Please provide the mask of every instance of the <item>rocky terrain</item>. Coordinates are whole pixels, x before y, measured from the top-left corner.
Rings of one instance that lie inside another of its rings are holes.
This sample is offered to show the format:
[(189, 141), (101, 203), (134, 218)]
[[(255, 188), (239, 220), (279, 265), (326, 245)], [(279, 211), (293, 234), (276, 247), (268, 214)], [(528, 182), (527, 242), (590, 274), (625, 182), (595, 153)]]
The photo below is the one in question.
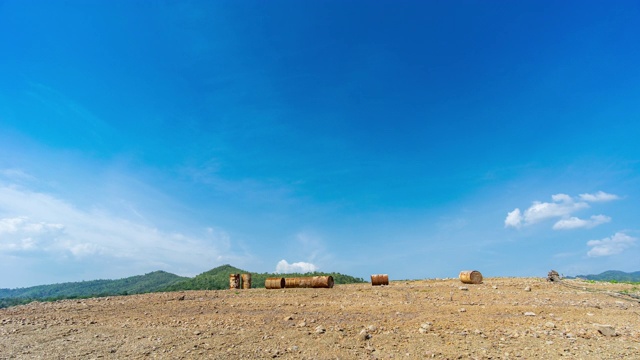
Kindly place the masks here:
[(638, 285), (595, 283), (578, 280), (564, 280), (560, 283), (548, 282), (541, 278), (490, 278), (477, 285), (464, 285), (458, 279), (407, 281), (392, 281), (389, 286), (374, 287), (369, 284), (336, 285), (333, 289), (310, 289), (189, 291), (28, 304), (0, 310), (0, 359), (47, 359), (70, 358), (96, 359), (155, 358), (186, 359), (192, 358), (235, 359), (423, 359), (640, 359), (640, 302), (632, 297), (615, 296), (614, 291), (624, 291), (638, 296)]

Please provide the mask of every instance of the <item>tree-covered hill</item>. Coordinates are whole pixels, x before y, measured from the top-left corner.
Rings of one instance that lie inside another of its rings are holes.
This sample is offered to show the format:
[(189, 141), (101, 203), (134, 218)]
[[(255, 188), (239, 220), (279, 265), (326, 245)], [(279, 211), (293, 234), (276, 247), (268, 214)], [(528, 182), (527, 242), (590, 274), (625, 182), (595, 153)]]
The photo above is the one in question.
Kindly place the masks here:
[(607, 281), (630, 282), (640, 282), (640, 271), (633, 272), (629, 273), (621, 271), (609, 270), (596, 275), (577, 275), (576, 278), (599, 281)]
[[(162, 271), (158, 271), (142, 275), (116, 280), (98, 280), (35, 286), (26, 288), (8, 289), (0, 289), (0, 308), (23, 304), (33, 301), (52, 300), (135, 294), (164, 291), (199, 290), (216, 290), (229, 288), (229, 275), (233, 273), (239, 274), (251, 273), (245, 270), (239, 269), (227, 264), (215, 268), (198, 275), (193, 278), (183, 277)], [(363, 279), (337, 273), (313, 272), (315, 273), (297, 274), (252, 273), (252, 288), (263, 288), (267, 277), (285, 277), (322, 276), (331, 275), (334, 279), (334, 284), (360, 283), (365, 281)]]
[(20, 304), (28, 301), (46, 299), (76, 298), (102, 296), (134, 294), (153, 292), (163, 289), (170, 285), (184, 280), (189, 278), (182, 277), (163, 271), (157, 271), (142, 275), (115, 280), (98, 280), (35, 286), (34, 287), (11, 289), (0, 289), (0, 307), (2, 307), (2, 303), (9, 303), (8, 299), (18, 299)]
[(228, 264), (220, 266), (198, 275), (196, 277), (173, 284), (167, 287), (164, 291), (193, 290), (204, 290), (229, 289), (229, 275), (234, 273), (236, 274), (251, 273), (252, 288), (263, 288), (267, 278), (272, 277), (292, 277), (315, 276), (332, 276), (335, 284), (361, 283), (365, 282), (362, 278), (358, 278), (338, 273), (315, 272), (302, 274), (298, 273), (277, 274), (275, 273), (256, 273), (236, 268)]

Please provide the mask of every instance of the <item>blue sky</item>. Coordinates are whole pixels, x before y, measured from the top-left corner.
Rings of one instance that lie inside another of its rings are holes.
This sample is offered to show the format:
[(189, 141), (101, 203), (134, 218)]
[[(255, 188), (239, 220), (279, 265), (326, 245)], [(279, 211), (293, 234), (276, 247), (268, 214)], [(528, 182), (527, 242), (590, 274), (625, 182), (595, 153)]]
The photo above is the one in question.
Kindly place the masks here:
[(477, 269), (487, 276), (544, 276), (552, 268), (568, 276), (609, 270), (640, 271), (640, 148), (637, 144), (640, 133), (640, 6), (637, 2), (553, 1), (349, 1), (0, 1), (0, 288), (137, 275), (160, 269), (188, 277), (226, 263), (255, 272), (321, 269), (365, 277), (387, 272), (392, 280), (456, 276), (460, 270)]

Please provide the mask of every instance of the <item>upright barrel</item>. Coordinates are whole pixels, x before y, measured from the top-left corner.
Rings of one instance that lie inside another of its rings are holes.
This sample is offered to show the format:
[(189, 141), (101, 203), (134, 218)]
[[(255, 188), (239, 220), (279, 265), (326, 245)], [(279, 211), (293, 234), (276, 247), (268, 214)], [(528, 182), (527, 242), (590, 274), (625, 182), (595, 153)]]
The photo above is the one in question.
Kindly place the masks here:
[(250, 273), (246, 273), (241, 275), (242, 281), (242, 289), (251, 289), (251, 275)]
[(374, 274), (372, 275), (371, 276), (371, 280), (372, 286), (389, 285), (389, 283), (388, 274)]
[(462, 282), (466, 284), (481, 284), (483, 280), (482, 274), (478, 271), (474, 270), (465, 270), (460, 272), (459, 277), (461, 281)]
[(240, 274), (230, 274), (229, 277), (229, 288), (232, 289), (239, 289), (240, 287)]

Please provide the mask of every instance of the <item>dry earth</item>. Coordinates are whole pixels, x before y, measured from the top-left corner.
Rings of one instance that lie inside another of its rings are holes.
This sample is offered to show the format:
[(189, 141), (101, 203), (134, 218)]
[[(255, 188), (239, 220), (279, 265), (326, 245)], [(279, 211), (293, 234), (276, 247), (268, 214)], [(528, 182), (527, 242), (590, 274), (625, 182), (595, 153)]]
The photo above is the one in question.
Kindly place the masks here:
[(162, 358), (176, 359), (191, 358), (242, 359), (280, 358), (289, 359), (558, 359), (640, 359), (640, 304), (637, 300), (614, 297), (604, 292), (625, 290), (637, 293), (639, 287), (626, 284), (595, 284), (574, 280), (562, 282), (578, 286), (572, 288), (538, 278), (490, 278), (478, 285), (465, 285), (454, 279), (391, 282), (390, 286), (374, 287), (369, 284), (337, 285), (332, 289), (238, 290), (177, 292), (28, 304), (0, 310), (0, 359), (75, 358), (89, 359)]

